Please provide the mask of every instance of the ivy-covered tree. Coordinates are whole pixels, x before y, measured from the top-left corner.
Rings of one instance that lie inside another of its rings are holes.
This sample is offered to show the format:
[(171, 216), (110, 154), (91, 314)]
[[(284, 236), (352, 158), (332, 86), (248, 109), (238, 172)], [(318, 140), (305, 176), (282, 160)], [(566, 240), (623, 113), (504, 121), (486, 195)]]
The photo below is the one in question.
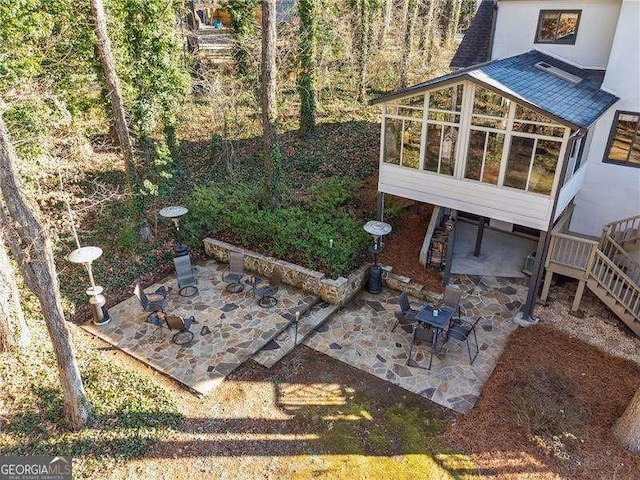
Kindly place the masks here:
[(281, 155), (277, 135), (276, 78), (277, 74), (276, 55), (276, 9), (275, 0), (262, 0), (261, 8), (262, 18), (262, 43), (261, 66), (261, 89), (263, 136), (263, 151), (265, 196), (273, 211), (278, 207), (280, 199), (280, 167)]
[(300, 70), (298, 78), (298, 89), (300, 97), (300, 131), (303, 136), (311, 134), (315, 129), (315, 117), (316, 105), (315, 90), (316, 62), (317, 23), (316, 19), (317, 11), (317, 0), (298, 0), (298, 12), (300, 19), (300, 43), (299, 47), (300, 65)]
[(240, 73), (245, 74), (249, 73), (248, 62), (251, 43), (255, 37), (256, 33), (256, 13), (261, 0), (226, 0), (225, 5), (230, 13), (235, 37), (236, 41), (235, 56)]

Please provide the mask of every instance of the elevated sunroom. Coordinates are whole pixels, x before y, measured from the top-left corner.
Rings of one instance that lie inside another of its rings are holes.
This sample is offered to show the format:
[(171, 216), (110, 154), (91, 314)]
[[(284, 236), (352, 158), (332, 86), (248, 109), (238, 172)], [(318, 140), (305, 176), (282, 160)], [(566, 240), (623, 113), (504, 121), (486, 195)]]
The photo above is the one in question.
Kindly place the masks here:
[[(558, 205), (557, 198), (566, 205), (578, 190), (583, 174), (579, 158), (587, 139), (588, 127), (616, 101), (616, 97), (599, 89), (600, 81), (596, 73), (578, 69), (536, 51), (453, 73), (376, 99), (372, 103), (382, 105), (379, 191), (507, 222), (546, 231)], [(566, 191), (559, 197), (559, 189)], [(571, 167), (562, 169), (565, 163)]]

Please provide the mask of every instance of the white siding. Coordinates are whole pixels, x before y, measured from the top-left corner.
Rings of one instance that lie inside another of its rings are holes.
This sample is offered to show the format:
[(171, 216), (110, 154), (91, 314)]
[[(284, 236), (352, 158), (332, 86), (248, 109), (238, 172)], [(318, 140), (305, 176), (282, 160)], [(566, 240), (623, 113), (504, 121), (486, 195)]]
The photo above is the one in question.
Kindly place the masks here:
[[(586, 68), (601, 69), (606, 68), (620, 9), (620, 0), (544, 1), (534, 0), (504, 0), (498, 2), (498, 13), (493, 46), (492, 59), (505, 58), (535, 49), (557, 56)], [(539, 11), (544, 10), (582, 10), (575, 45), (559, 45), (534, 43), (538, 23)]]
[(604, 83), (603, 88), (619, 96), (620, 100), (596, 123), (593, 140), (588, 153), (587, 171), (583, 187), (576, 199), (576, 206), (571, 225), (571, 229), (584, 234), (598, 235), (603, 227), (611, 221), (640, 214), (640, 168), (603, 163), (607, 143), (616, 110), (640, 112), (640, 0), (624, 0)]
[(456, 179), (452, 177), (409, 169), (382, 163), (380, 167), (378, 191), (406, 198), (479, 215), (542, 230), (547, 230), (551, 204), (550, 197), (522, 192), (514, 189), (498, 188), (476, 182)]
[(561, 189), (555, 214), (554, 221), (559, 217), (570, 202), (582, 188), (587, 168), (587, 167), (583, 165), (576, 173), (572, 175), (568, 182)]

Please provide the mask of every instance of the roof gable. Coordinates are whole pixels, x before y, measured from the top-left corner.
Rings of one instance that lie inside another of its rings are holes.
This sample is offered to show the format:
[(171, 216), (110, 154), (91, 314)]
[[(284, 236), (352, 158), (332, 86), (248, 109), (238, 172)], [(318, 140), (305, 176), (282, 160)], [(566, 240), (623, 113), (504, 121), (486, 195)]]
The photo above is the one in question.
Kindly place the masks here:
[[(600, 89), (604, 75), (603, 71), (585, 70), (575, 67), (550, 56), (534, 50), (527, 53), (466, 68), (390, 94), (379, 97), (370, 103), (374, 104), (388, 102), (394, 99), (405, 97), (456, 82), (467, 80), (486, 86), (513, 100), (543, 113), (573, 128), (587, 128), (619, 99), (611, 94)], [(578, 83), (572, 83), (536, 67), (538, 62), (544, 62), (583, 79)]]
[(496, 8), (496, 0), (482, 0), (471, 23), (464, 36), (453, 58), (450, 63), (450, 68), (463, 68), (485, 62), (490, 60), (491, 55)]

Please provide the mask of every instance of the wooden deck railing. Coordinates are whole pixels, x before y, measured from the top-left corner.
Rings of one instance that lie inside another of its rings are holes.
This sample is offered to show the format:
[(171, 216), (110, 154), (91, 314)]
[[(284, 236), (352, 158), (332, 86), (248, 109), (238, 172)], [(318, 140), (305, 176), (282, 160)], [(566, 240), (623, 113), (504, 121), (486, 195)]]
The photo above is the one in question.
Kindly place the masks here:
[(630, 217), (613, 222), (612, 222), (605, 226), (604, 232), (611, 236), (616, 242), (620, 243), (640, 239), (640, 215)]
[(621, 269), (629, 277), (637, 284), (640, 280), (640, 264), (623, 249), (612, 237), (605, 233), (603, 233), (598, 247), (600, 251)]
[(579, 237), (564, 233), (552, 232), (547, 260), (547, 267), (552, 263), (584, 272), (588, 269), (590, 259), (594, 252), (598, 246), (598, 242), (594, 240)]
[(601, 251), (596, 251), (593, 263), (590, 270), (590, 276), (594, 279), (613, 296), (614, 296), (621, 305), (638, 320), (640, 320), (640, 287), (630, 278), (611, 260)]

